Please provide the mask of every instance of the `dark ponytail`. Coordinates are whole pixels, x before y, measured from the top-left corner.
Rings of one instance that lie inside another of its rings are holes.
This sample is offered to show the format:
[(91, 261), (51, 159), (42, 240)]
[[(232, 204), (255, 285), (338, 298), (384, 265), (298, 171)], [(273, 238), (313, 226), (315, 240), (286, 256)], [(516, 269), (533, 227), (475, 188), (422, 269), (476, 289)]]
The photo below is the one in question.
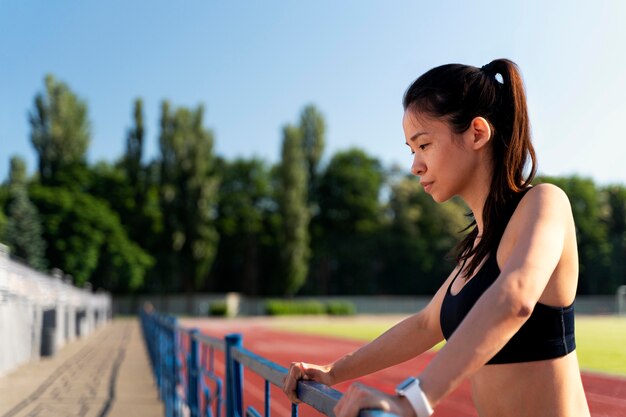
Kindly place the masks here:
[[(475, 270), (499, 243), (501, 237), (522, 193), (530, 184), (536, 173), (536, 156), (531, 140), (530, 128), (523, 82), (517, 66), (511, 60), (497, 59), (480, 68), (458, 64), (449, 64), (431, 69), (416, 80), (406, 91), (403, 101), (403, 109), (445, 120), (456, 134), (467, 130), (475, 117), (483, 117), (490, 123), (492, 130), (493, 175), (490, 190), (483, 209), (484, 230), (479, 243), (474, 246), (478, 231), (474, 219), (465, 230), (471, 229), (467, 236), (456, 246), (456, 262), (465, 264), (467, 259), (472, 258), (463, 271), (466, 279), (472, 276)], [(525, 174), (525, 168), (530, 161), (530, 171)]]

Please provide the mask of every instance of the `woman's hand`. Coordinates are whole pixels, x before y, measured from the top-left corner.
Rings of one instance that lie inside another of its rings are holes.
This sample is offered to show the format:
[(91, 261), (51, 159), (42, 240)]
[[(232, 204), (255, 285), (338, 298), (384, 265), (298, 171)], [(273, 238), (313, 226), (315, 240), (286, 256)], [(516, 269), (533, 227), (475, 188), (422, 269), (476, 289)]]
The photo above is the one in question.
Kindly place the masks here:
[(357, 382), (351, 385), (348, 390), (339, 401), (334, 408), (335, 417), (356, 417), (361, 409), (378, 409), (392, 413), (398, 416), (415, 417), (415, 412), (406, 398), (393, 395), (393, 396)]
[(283, 380), (283, 390), (292, 403), (298, 403), (301, 401), (297, 398), (296, 391), (298, 380), (309, 380), (318, 382), (329, 386), (333, 384), (331, 373), (332, 365), (326, 365), (323, 366), (300, 362), (292, 362), (287, 375)]

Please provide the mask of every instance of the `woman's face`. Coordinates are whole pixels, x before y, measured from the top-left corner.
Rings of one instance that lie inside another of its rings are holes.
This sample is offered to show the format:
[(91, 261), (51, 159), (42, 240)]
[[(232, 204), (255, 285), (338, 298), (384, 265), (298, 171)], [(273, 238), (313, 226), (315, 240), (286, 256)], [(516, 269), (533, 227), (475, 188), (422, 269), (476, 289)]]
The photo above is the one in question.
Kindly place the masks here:
[(463, 195), (469, 190), (477, 162), (476, 154), (466, 144), (466, 135), (454, 133), (446, 122), (418, 114), (412, 111), (405, 111), (403, 119), (403, 126), (406, 142), (413, 154), (413, 162), (411, 168), (412, 174), (418, 176), (425, 191), (431, 195), (436, 202), (444, 202), (456, 195)]

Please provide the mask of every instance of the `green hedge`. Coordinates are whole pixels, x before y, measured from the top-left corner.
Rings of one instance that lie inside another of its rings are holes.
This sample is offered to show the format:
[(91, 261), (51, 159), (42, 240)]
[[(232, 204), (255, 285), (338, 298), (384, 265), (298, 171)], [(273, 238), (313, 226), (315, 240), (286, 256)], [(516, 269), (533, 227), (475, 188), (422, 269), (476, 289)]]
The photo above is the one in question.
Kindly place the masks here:
[(317, 315), (325, 313), (325, 305), (318, 301), (295, 301), (273, 300), (266, 301), (265, 309), (267, 314), (272, 316), (279, 315)]
[(227, 303), (224, 301), (214, 301), (209, 304), (208, 313), (209, 316), (218, 316), (223, 317), (227, 315), (228, 311)]
[(352, 315), (356, 314), (356, 307), (353, 302), (345, 301), (331, 301), (327, 303), (326, 310), (328, 315)]
[(332, 301), (325, 304), (323, 302), (314, 300), (300, 301), (272, 300), (268, 300), (265, 305), (266, 314), (273, 316), (282, 315), (321, 315), (325, 314), (334, 315), (351, 315), (356, 313), (356, 309), (353, 303), (345, 301)]

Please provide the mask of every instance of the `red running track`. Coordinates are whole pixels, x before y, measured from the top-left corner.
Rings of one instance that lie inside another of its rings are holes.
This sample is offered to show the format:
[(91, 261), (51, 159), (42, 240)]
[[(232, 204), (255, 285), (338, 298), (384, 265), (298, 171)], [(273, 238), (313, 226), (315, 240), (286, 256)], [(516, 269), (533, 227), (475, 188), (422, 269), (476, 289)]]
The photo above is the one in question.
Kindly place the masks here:
[[(216, 320), (210, 321), (184, 321), (186, 327), (199, 327), (203, 333), (216, 337), (222, 337), (228, 333), (242, 333), (244, 347), (280, 365), (287, 367), (293, 360), (321, 364), (332, 362), (342, 355), (350, 352), (361, 346), (363, 342), (339, 338), (297, 334), (271, 329), (256, 322), (247, 322), (243, 320)], [(590, 407), (592, 417), (626, 417), (626, 378), (587, 373), (583, 373), (583, 382)], [(432, 357), (433, 353), (426, 353), (417, 358), (401, 364), (358, 379), (363, 383), (389, 393), (393, 393), (395, 386), (408, 376), (418, 374)], [(465, 382), (438, 406), (433, 417), (478, 417), (473, 405), (469, 383)], [(244, 408), (251, 404), (264, 416), (264, 383), (262, 379), (249, 370), (244, 370), (245, 379), (244, 388)], [(271, 417), (290, 417), (290, 404), (280, 389), (271, 386)], [(299, 407), (299, 417), (319, 417), (324, 416), (306, 404)], [(215, 369), (218, 374), (223, 375), (224, 369), (223, 355), (215, 353)], [(354, 380), (336, 385), (335, 389), (344, 392)]]

